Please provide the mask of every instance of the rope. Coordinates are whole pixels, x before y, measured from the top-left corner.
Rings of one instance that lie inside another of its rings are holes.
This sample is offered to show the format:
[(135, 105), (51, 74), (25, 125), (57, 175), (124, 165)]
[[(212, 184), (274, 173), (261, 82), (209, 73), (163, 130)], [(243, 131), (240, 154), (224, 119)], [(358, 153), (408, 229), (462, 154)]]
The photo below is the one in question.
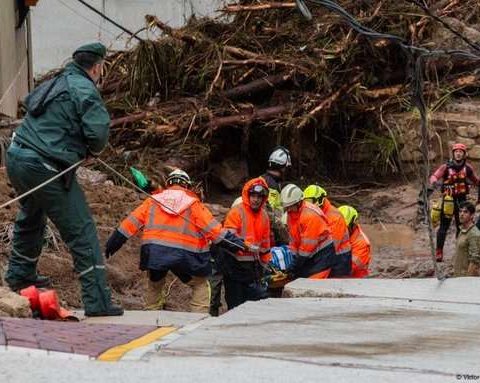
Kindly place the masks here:
[(421, 135), (422, 139), (421, 144), (421, 149), (423, 160), (422, 173), (422, 198), (424, 213), (427, 220), (427, 224), (432, 261), (434, 265), (434, 272), (438, 280), (443, 280), (446, 278), (445, 274), (441, 275), (438, 264), (436, 260), (435, 249), (433, 225), (432, 225), (428, 195), (428, 180), (430, 173), (428, 150), (428, 129), (427, 108), (424, 100), (423, 89), (424, 80), (423, 76), (424, 72), (424, 56), (422, 55), (416, 59), (413, 78), (414, 86), (413, 99), (419, 111), (421, 119)]
[[(186, 222), (192, 225), (197, 228), (201, 231), (204, 229), (194, 222), (178, 213), (174, 210), (156, 199), (150, 194), (146, 192), (119, 172), (109, 165), (104, 161), (99, 158), (96, 158), (97, 161), (113, 173), (131, 186), (136, 190), (147, 197), (155, 202), (160, 207), (167, 210), (173, 214), (182, 218)], [(245, 250), (244, 247), (225, 238), (221, 239), (231, 245), (235, 246), (241, 250)]]
[(54, 176), (50, 178), (33, 188), (11, 200), (1, 205), (0, 208), (1, 209), (8, 206), (21, 199), (31, 194), (47, 185), (72, 170), (79, 166), (83, 161), (84, 163), (84, 159), (82, 159)]

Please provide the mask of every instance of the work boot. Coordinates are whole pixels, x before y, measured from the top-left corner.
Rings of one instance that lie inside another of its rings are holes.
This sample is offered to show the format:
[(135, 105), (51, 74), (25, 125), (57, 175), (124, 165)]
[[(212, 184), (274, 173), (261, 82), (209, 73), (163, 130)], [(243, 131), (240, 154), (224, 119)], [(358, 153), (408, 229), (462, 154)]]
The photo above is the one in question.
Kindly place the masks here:
[(49, 277), (41, 275), (37, 275), (33, 278), (21, 279), (12, 279), (6, 278), (5, 280), (12, 291), (17, 291), (33, 285), (38, 288), (45, 288), (51, 286), (51, 280)]
[(435, 257), (436, 255), (436, 261), (439, 262), (443, 262), (443, 250), (441, 249), (437, 249), (436, 252)]
[(106, 310), (100, 311), (91, 312), (86, 310), (85, 312), (85, 316), (90, 317), (114, 316), (122, 316), (124, 313), (124, 309), (120, 306), (111, 304)]
[(149, 279), (147, 279), (147, 286), (145, 294), (145, 310), (161, 310), (164, 308), (166, 299), (164, 291), (164, 287), (166, 279), (162, 278), (161, 280), (157, 281), (152, 281)]

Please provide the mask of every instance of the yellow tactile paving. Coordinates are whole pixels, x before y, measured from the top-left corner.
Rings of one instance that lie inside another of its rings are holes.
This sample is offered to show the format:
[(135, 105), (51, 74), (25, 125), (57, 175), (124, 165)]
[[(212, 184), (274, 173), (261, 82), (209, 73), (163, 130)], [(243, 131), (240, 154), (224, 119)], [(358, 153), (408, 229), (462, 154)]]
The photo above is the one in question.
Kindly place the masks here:
[(101, 361), (117, 361), (121, 359), (124, 354), (128, 352), (137, 348), (142, 347), (151, 343), (177, 330), (177, 328), (173, 327), (163, 327), (146, 334), (146, 335), (129, 342), (125, 344), (116, 346), (102, 353), (97, 359)]

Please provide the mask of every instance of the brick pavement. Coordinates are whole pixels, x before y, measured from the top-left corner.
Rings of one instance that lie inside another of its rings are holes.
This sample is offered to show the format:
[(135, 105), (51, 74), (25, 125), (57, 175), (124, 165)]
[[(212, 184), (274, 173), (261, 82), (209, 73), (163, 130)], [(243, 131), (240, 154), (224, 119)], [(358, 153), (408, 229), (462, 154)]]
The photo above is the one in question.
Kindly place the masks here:
[(157, 326), (106, 324), (90, 324), (79, 322), (71, 322), (49, 321), (30, 319), (0, 318), (0, 345), (13, 346), (52, 351), (87, 355), (95, 358), (105, 351), (116, 346), (127, 343), (157, 329)]

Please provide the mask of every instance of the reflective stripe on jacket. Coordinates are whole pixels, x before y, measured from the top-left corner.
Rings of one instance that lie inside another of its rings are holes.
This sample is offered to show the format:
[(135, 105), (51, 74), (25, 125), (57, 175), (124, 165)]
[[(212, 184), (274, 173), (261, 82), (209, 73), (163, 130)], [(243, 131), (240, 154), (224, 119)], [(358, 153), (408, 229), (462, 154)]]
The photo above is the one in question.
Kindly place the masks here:
[[(233, 207), (227, 214), (224, 224), (224, 228), (234, 233), (243, 239), (247, 245), (259, 247), (259, 256), (262, 263), (268, 263), (271, 257), (270, 253), (271, 241), (270, 220), (265, 208), (266, 199), (258, 211), (253, 211), (249, 205), (249, 196), (248, 192), (253, 185), (259, 184), (268, 189), (268, 184), (260, 177), (248, 181), (244, 186), (242, 192), (242, 202)], [(235, 258), (240, 261), (254, 261), (256, 258), (256, 254), (247, 251), (235, 253)]]
[(290, 240), (289, 249), (295, 254), (302, 257), (311, 258), (319, 251), (333, 243), (331, 234), (326, 217), (320, 208), (308, 202), (304, 201), (300, 206), (299, 210), (295, 212), (291, 211), (288, 212), (287, 224), (290, 236)]
[(334, 243), (336, 253), (340, 255), (351, 251), (351, 247), (348, 229), (345, 220), (337, 208), (333, 206), (329, 200), (325, 198), (321, 208), (325, 215), (327, 219)]
[(184, 250), (194, 253), (205, 253), (209, 251), (210, 242), (217, 243), (223, 239), (225, 233), (219, 223), (193, 192), (179, 186), (172, 186), (153, 196), (158, 202), (148, 198), (124, 220), (118, 230), (128, 238), (142, 230), (142, 245), (158, 245), (180, 250)]
[(370, 274), (368, 269), (371, 259), (371, 247), (370, 242), (368, 238), (361, 229), (359, 225), (356, 225), (350, 236), (350, 241), (352, 249), (352, 277), (357, 278), (362, 278)]

